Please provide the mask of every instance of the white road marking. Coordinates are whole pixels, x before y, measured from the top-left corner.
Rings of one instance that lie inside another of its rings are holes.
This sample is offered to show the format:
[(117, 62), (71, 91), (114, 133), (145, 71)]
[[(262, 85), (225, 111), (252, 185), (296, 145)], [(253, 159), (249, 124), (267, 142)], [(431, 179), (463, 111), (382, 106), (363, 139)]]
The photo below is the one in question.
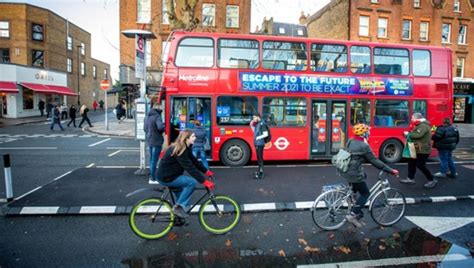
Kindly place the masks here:
[(87, 166), (86, 167), (86, 168), (90, 168), (94, 166), (95, 164), (96, 163), (92, 163)]
[(244, 204), (244, 210), (246, 211), (250, 211), (267, 210), (275, 210), (276, 208), (276, 204), (274, 203), (256, 203), (252, 204)]
[(116, 206), (82, 206), (79, 213), (82, 214), (95, 214), (110, 213), (114, 213), (116, 209)]
[[(14, 198), (14, 200), (18, 200), (38, 190), (42, 188), (44, 186), (40, 186), (36, 188), (16, 198)], [(52, 180), (55, 181), (56, 181), (61, 178), (73, 172), (71, 171), (69, 171), (61, 175), (54, 179)]]
[(110, 138), (105, 139), (103, 140), (89, 145), (88, 147), (92, 147), (108, 141), (112, 139)]
[(56, 206), (52, 206), (50, 207), (23, 207), (21, 211), (20, 210), (20, 214), (56, 214), (59, 209), (60, 208)]
[(64, 177), (65, 176), (70, 174), (71, 173), (73, 172), (71, 171), (69, 171), (65, 173), (64, 174), (57, 177), (58, 178), (53, 179), (53, 181), (56, 181)]
[(421, 256), (409, 257), (391, 258), (371, 260), (357, 261), (347, 262), (333, 263), (323, 264), (301, 265), (296, 266), (302, 268), (302, 267), (309, 268), (341, 268), (346, 267), (350, 268), (355, 267), (366, 267), (389, 266), (399, 266), (413, 264), (423, 263), (444, 262), (469, 260), (473, 257), (457, 253), (453, 254), (441, 255)]
[(455, 201), (457, 200), (456, 197), (452, 196), (442, 196), (438, 197), (430, 197), (434, 203), (438, 202)]
[(436, 237), (448, 232), (454, 230), (471, 223), (474, 222), (474, 217), (439, 217), (417, 216), (406, 216), (406, 218), (416, 225), (420, 227), (431, 234)]
[(55, 150), (58, 148), (56, 147), (0, 147), (0, 150)]
[(312, 208), (314, 202), (306, 201), (308, 202), (295, 202), (295, 207), (298, 209), (305, 209)]
[(139, 150), (139, 147), (106, 147), (107, 150)]
[(108, 155), (108, 157), (111, 157), (121, 152), (123, 150), (118, 150)]

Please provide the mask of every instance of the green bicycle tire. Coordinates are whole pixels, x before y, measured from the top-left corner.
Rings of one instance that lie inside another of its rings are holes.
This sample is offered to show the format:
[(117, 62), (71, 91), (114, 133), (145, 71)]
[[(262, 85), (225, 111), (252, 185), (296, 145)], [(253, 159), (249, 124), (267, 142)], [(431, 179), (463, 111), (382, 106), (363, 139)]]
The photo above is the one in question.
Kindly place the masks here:
[(237, 225), (240, 220), (241, 214), (240, 205), (236, 201), (229, 197), (224, 195), (215, 195), (214, 200), (218, 202), (224, 202), (225, 204), (220, 206), (224, 206), (224, 212), (233, 212), (233, 218), (230, 224), (225, 226), (226, 227), (218, 228), (214, 227), (211, 223), (207, 222), (205, 215), (208, 214), (212, 214), (215, 212), (214, 207), (212, 203), (212, 199), (208, 199), (205, 203), (201, 205), (199, 212), (199, 221), (202, 227), (207, 231), (213, 234), (224, 234), (230, 231)]
[[(174, 224), (174, 216), (171, 205), (167, 201), (157, 198), (147, 198), (140, 201), (133, 207), (129, 216), (129, 224), (133, 232), (138, 236), (145, 239), (157, 239), (162, 237), (166, 235), (172, 228)], [(156, 229), (159, 232), (151, 232), (145, 231), (141, 229), (143, 227), (138, 227), (137, 220), (138, 216), (145, 215), (151, 215), (156, 213), (157, 209), (163, 209), (164, 207), (164, 212), (158, 214), (160, 220), (161, 219), (165, 222), (164, 229), (156, 228), (160, 226), (154, 222), (152, 222), (150, 218), (144, 221), (149, 221), (150, 225), (153, 225), (152, 231)], [(156, 209), (152, 209), (146, 207), (157, 206), (159, 207)]]

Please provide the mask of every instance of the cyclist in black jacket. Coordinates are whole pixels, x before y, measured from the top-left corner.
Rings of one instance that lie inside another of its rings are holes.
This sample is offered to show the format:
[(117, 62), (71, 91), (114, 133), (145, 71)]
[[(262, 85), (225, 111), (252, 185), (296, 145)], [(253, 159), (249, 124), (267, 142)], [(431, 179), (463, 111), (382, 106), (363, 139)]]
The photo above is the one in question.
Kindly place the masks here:
[[(181, 190), (176, 192), (177, 198), (176, 204), (173, 208), (173, 213), (182, 218), (187, 218), (187, 208), (191, 196), (197, 183), (201, 183), (206, 187), (210, 189), (214, 189), (214, 183), (206, 178), (213, 176), (213, 172), (203, 166), (192, 154), (192, 146), (196, 138), (194, 133), (188, 129), (181, 131), (176, 140), (166, 151), (163, 157), (159, 163), (157, 174), (157, 179), (160, 184), (169, 187), (181, 188)], [(184, 171), (186, 171), (192, 176), (183, 175)]]
[[(438, 126), (432, 138), (434, 142), (433, 147), (437, 149), (439, 153), (440, 165), (440, 171), (433, 175), (436, 177), (446, 178), (448, 176), (454, 178), (458, 177), (456, 171), (452, 156), (452, 152), (456, 147), (459, 142), (459, 132), (457, 128), (451, 124), (451, 119), (446, 117), (443, 121), (443, 125)], [(450, 173), (448, 173), (448, 168), (449, 166)]]

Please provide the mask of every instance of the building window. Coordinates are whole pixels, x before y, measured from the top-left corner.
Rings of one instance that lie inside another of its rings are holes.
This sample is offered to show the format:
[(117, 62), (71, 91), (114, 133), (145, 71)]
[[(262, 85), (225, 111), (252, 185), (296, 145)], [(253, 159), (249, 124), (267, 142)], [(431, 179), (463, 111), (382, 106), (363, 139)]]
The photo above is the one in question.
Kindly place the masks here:
[(203, 26), (207, 26), (214, 27), (215, 25), (215, 4), (210, 4), (204, 3), (202, 6), (202, 24)]
[(285, 28), (281, 27), (279, 27), (279, 34), (285, 34)]
[(371, 3), (374, 4), (378, 4), (378, 0), (371, 0)]
[(386, 38), (387, 36), (388, 23), (388, 19), (386, 18), (379, 18), (378, 21), (378, 35), (376, 35), (380, 38)]
[(31, 90), (27, 88), (23, 87), (22, 93), (23, 103), (23, 110), (29, 110), (34, 108), (34, 92)]
[(151, 21), (151, 0), (137, 0), (137, 23), (150, 23)]
[(442, 28), (442, 43), (450, 43), (451, 26), (451, 24), (449, 24), (443, 23)]
[(168, 9), (167, 5), (167, 1), (170, 1), (168, 0), (162, 0), (162, 24), (164, 24), (168, 25), (169, 23)]
[(464, 76), (464, 67), (465, 59), (463, 58), (458, 58), (456, 64), (456, 77), (463, 78)]
[(40, 67), (44, 67), (44, 51), (38, 50), (32, 50), (32, 66)]
[(460, 0), (454, 0), (454, 12), (461, 12), (461, 6), (460, 8), (461, 4), (460, 6)]
[(421, 22), (420, 25), (420, 41), (428, 41), (429, 39), (429, 22)]
[(416, 8), (420, 8), (421, 6), (421, 0), (414, 0), (413, 3), (413, 7)]
[(0, 63), (10, 63), (10, 52), (9, 48), (0, 48)]
[(67, 49), (72, 51), (73, 49), (73, 41), (72, 37), (68, 35), (67, 38)]
[(370, 18), (367, 16), (360, 16), (359, 19), (359, 35), (362, 36), (369, 36), (369, 24)]
[(81, 43), (80, 50), (81, 55), (85, 56), (83, 55), (85, 55), (86, 47), (84, 43)]
[(7, 21), (0, 21), (0, 38), (8, 38), (10, 37), (9, 32), (9, 22)]
[(410, 40), (411, 39), (411, 35), (412, 21), (410, 20), (403, 20), (402, 38), (402, 39), (406, 40)]
[(231, 5), (227, 5), (226, 10), (226, 27), (229, 28), (239, 28), (239, 6)]
[(299, 36), (303, 36), (304, 34), (304, 33), (303, 29), (297, 29), (297, 35)]
[(152, 56), (151, 45), (151, 40), (146, 40), (145, 46), (146, 53), (145, 58), (146, 66), (149, 67), (151, 66), (152, 58), (151, 60)]
[(73, 69), (73, 60), (71, 58), (67, 58), (67, 71), (68, 73), (72, 73)]
[(85, 63), (83, 62), (81, 62), (80, 67), (81, 70), (80, 71), (82, 76), (85, 76), (86, 74), (86, 70)]
[(104, 69), (104, 79), (107, 80), (108, 80), (108, 70), (106, 69)]
[(97, 68), (94, 64), (93, 66), (93, 78), (96, 79), (97, 77)]
[(458, 39), (458, 44), (460, 44), (465, 45), (466, 43), (467, 27), (466, 25), (460, 25)]
[(43, 25), (39, 24), (32, 23), (32, 39), (36, 41), (44, 41), (44, 29)]

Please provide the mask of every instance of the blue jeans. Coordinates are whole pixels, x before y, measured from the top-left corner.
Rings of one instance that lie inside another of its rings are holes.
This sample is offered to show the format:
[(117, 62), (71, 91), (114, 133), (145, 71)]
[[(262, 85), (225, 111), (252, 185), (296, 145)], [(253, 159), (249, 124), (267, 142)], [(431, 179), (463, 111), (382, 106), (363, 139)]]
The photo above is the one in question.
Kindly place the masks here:
[(52, 119), (52, 124), (51, 122), (50, 129), (52, 130), (54, 129), (54, 125), (57, 124), (58, 124), (61, 130), (64, 130), (64, 128), (62, 127), (60, 119), (59, 118), (57, 119)]
[(448, 168), (448, 166), (451, 173), (451, 174), (455, 175), (456, 173), (455, 167), (452, 156), (452, 150), (438, 150), (439, 154), (440, 164), (440, 172), (444, 174), (447, 174)]
[(200, 147), (196, 147), (195, 149), (193, 146), (192, 152), (195, 158), (200, 159), (202, 164), (208, 169), (209, 165), (208, 165), (206, 153), (205, 154), (204, 148)]
[(156, 175), (157, 165), (162, 146), (149, 146), (150, 156), (150, 164), (149, 162), (150, 170), (150, 177), (154, 180), (156, 180)]
[(168, 187), (172, 187), (181, 188), (181, 190), (175, 192), (177, 196), (176, 204), (181, 206), (183, 209), (187, 209), (188, 203), (189, 205), (190, 198), (195, 189), (195, 185), (198, 184), (197, 180), (189, 176), (185, 175), (181, 175), (173, 181), (171, 182), (165, 182), (159, 181), (160, 184)]

